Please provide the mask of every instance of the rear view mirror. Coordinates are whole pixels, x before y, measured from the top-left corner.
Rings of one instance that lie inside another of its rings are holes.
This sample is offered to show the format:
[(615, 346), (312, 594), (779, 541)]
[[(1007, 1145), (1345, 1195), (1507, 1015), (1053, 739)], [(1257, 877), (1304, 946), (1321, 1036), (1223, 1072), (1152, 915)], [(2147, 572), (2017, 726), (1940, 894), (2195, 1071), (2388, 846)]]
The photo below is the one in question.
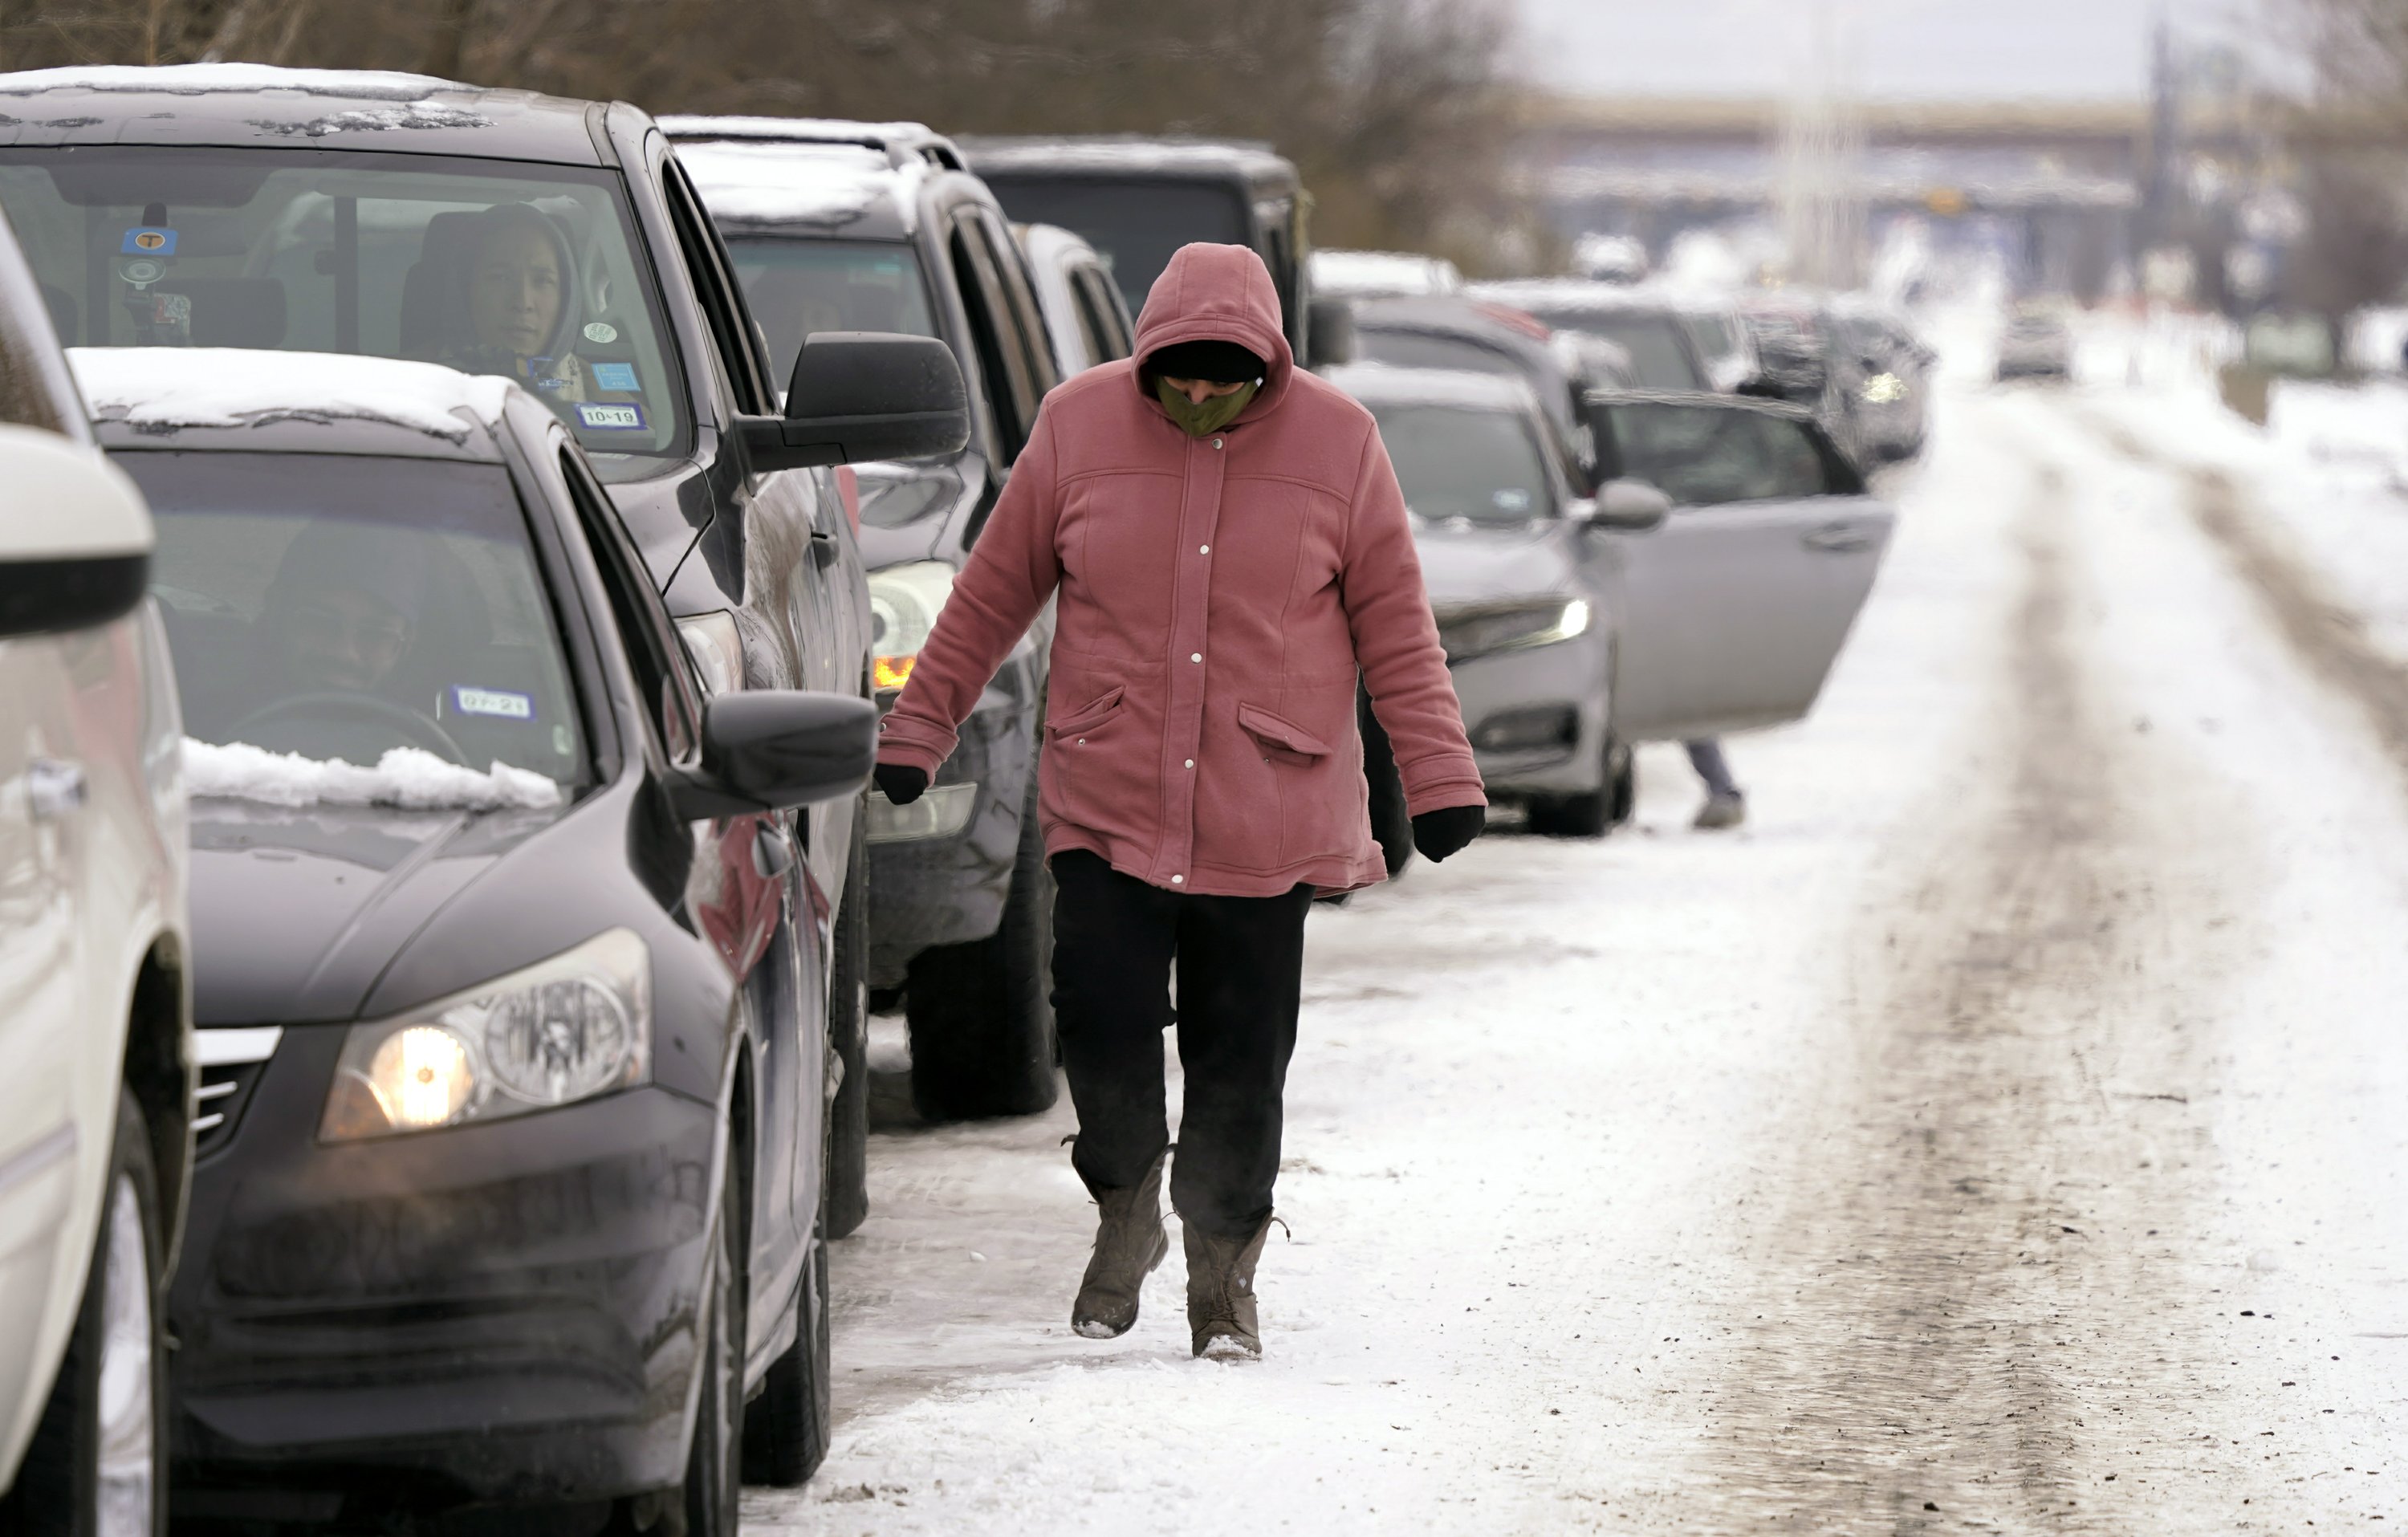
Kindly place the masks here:
[(878, 711), (868, 701), (844, 695), (799, 691), (754, 691), (720, 695), (707, 701), (702, 726), (701, 768), (684, 774), (672, 789), (680, 816), (698, 820), (790, 808), (854, 795), (867, 783), (876, 761)]
[(1592, 527), (1637, 533), (1656, 527), (1666, 520), (1674, 505), (1666, 492), (1643, 481), (1625, 478), (1609, 481), (1600, 487), (1586, 519)]
[(147, 586), (154, 534), (146, 503), (130, 480), (98, 451), (45, 430), (0, 425), (0, 483), (8, 486), (7, 511), (0, 519), (0, 638), (67, 631), (105, 625), (128, 613), (140, 602)]
[(808, 337), (798, 353), (781, 419), (746, 418), (741, 430), (754, 467), (766, 470), (874, 461), (933, 458), (958, 452), (968, 441), (970, 424), (966, 385), (951, 349), (936, 338), (866, 332), (820, 332)]

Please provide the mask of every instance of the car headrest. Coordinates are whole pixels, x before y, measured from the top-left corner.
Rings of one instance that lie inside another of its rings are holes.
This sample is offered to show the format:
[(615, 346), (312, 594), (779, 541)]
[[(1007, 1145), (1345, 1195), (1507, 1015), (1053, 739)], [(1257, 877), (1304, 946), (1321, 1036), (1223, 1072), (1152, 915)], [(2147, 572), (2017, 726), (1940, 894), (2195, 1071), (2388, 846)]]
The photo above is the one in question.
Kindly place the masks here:
[(464, 294), (463, 273), (468, 237), (480, 214), (473, 210), (438, 213), (430, 218), (423, 234), (419, 255), (405, 276), (399, 312), (400, 348), (406, 356), (431, 360), (444, 349), (447, 316)]

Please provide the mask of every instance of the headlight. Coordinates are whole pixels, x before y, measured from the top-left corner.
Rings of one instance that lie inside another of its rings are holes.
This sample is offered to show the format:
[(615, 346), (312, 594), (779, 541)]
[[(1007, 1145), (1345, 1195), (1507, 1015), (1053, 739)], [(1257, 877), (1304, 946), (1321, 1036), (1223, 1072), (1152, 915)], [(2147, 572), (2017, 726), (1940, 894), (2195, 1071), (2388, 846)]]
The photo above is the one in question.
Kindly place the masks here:
[(1892, 403), (1903, 398), (1907, 393), (1906, 383), (1895, 373), (1884, 372), (1866, 381), (1861, 392), (1861, 397), (1866, 403), (1878, 405)]
[(942, 562), (921, 562), (885, 568), (869, 574), (874, 682), (879, 691), (900, 690), (909, 680), (918, 654), (926, 642), (941, 609), (953, 588), (956, 572)]
[(1591, 605), (1584, 599), (1574, 598), (1484, 605), (1440, 611), (1436, 615), (1440, 638), (1449, 664), (1499, 652), (1545, 646), (1568, 640), (1585, 633), (1592, 620)]
[(580, 1100), (649, 1082), (652, 1029), (649, 953), (642, 940), (627, 929), (614, 929), (552, 959), (394, 1019), (351, 1027), (340, 1056), (320, 1129), (322, 1142), (346, 1142), (503, 1118)]

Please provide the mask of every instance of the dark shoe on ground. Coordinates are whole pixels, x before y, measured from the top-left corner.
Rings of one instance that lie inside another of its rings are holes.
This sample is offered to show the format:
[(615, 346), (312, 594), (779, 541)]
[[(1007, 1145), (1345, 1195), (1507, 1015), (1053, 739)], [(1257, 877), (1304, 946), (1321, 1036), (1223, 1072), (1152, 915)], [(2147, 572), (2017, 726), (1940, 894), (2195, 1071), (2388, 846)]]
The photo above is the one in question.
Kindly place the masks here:
[(1188, 1269), (1187, 1300), (1195, 1357), (1257, 1359), (1263, 1355), (1254, 1282), (1255, 1269), (1273, 1218), (1268, 1218), (1249, 1238), (1225, 1239), (1206, 1234), (1191, 1224), (1183, 1224), (1184, 1251)]
[(1166, 1154), (1157, 1156), (1136, 1186), (1125, 1189), (1091, 1189), (1099, 1210), (1099, 1227), (1093, 1252), (1074, 1305), (1072, 1323), (1075, 1333), (1089, 1339), (1111, 1339), (1125, 1333), (1137, 1320), (1143, 1279), (1167, 1257), (1168, 1241), (1161, 1212), (1161, 1192)]
[(1746, 804), (1742, 795), (1735, 793), (1711, 795), (1698, 814), (1693, 825), (1698, 830), (1726, 830), (1741, 826), (1746, 819)]

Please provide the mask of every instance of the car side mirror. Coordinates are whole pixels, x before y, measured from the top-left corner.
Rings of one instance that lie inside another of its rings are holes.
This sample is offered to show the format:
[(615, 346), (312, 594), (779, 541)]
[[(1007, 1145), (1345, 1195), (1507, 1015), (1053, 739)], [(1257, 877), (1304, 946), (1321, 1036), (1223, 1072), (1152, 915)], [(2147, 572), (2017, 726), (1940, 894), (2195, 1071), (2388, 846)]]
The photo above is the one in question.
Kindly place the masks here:
[(965, 380), (950, 348), (937, 338), (868, 332), (820, 332), (808, 337), (798, 353), (781, 418), (743, 418), (739, 428), (755, 469), (768, 470), (875, 461), (937, 458), (958, 452), (969, 441), (970, 421)]
[(704, 706), (700, 768), (681, 771), (672, 785), (672, 796), (681, 819), (701, 820), (786, 809), (855, 795), (867, 783), (876, 764), (878, 711), (870, 702), (852, 696), (803, 691), (766, 690), (716, 695)]
[(1600, 486), (1585, 520), (1591, 527), (1626, 532), (1643, 532), (1662, 524), (1674, 506), (1669, 495), (1651, 483), (1627, 477), (1610, 481)]
[(129, 478), (98, 450), (50, 432), (22, 426), (0, 425), (0, 483), (8, 486), (7, 512), (0, 518), (0, 638), (63, 632), (105, 625), (132, 611), (146, 594), (154, 533), (147, 504)]
[(1312, 367), (1318, 369), (1351, 364), (1356, 357), (1356, 337), (1353, 305), (1345, 298), (1334, 295), (1318, 295), (1310, 300), (1307, 312), (1308, 352)]

